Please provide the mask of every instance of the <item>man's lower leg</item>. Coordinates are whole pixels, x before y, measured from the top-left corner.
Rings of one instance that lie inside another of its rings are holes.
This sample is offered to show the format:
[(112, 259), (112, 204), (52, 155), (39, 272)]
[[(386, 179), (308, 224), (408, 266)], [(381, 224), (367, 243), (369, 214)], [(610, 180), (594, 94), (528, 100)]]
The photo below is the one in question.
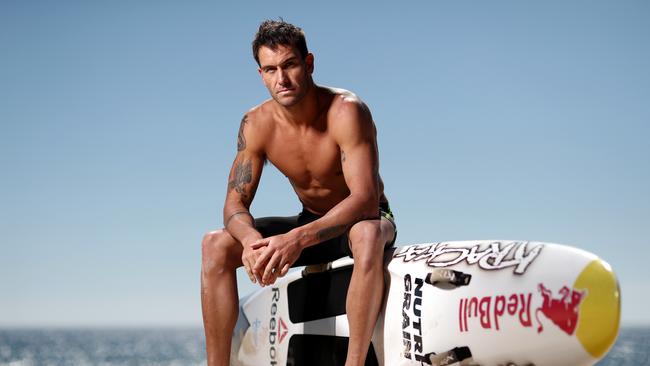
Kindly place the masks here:
[(232, 333), (238, 317), (238, 298), (235, 271), (206, 271), (205, 264), (201, 276), (201, 294), (203, 318), (206, 341), (207, 357), (209, 366), (229, 366), (229, 362)]
[(364, 365), (373, 332), (380, 311), (384, 288), (383, 267), (383, 262), (379, 260), (372, 264), (366, 265), (358, 265), (355, 263), (351, 280), (347, 295), (346, 307), (350, 331), (350, 335), (346, 362), (346, 366)]

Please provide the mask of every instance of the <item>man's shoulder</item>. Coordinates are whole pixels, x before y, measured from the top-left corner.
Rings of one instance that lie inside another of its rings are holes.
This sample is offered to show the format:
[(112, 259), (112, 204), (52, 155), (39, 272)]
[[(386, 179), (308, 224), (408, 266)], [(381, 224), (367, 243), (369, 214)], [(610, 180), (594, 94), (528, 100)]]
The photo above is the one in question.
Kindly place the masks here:
[(328, 113), (331, 128), (346, 130), (355, 125), (364, 129), (372, 126), (372, 118), (368, 107), (358, 95), (348, 90), (337, 88), (328, 88), (332, 95), (332, 101)]
[(331, 94), (332, 100), (330, 107), (330, 112), (339, 113), (353, 113), (359, 111), (360, 108), (367, 108), (365, 104), (357, 94), (351, 91), (345, 89), (332, 87), (322, 87), (326, 93)]
[(268, 106), (263, 103), (248, 110), (243, 117), (240, 126), (238, 138), (238, 146), (244, 146), (250, 151), (264, 152), (266, 144), (273, 130), (272, 115), (268, 110)]
[(244, 117), (247, 124), (251, 127), (256, 130), (268, 125), (270, 120), (272, 120), (272, 115), (270, 101), (266, 101), (251, 108), (245, 113)]

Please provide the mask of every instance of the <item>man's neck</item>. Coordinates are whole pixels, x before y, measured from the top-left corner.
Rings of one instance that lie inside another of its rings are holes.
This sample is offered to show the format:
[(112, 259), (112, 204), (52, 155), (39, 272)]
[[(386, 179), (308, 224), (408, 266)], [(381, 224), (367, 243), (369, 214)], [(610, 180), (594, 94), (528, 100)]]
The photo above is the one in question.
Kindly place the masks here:
[(316, 119), (320, 113), (322, 108), (321, 106), (319, 88), (315, 83), (312, 83), (305, 97), (298, 103), (292, 106), (285, 107), (276, 102), (276, 112), (280, 115), (281, 119), (297, 127), (311, 124)]

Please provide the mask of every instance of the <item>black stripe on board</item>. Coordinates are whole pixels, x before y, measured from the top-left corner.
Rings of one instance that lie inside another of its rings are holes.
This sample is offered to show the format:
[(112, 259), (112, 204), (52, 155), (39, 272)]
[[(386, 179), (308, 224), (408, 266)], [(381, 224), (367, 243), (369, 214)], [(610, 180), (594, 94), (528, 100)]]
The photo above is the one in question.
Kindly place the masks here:
[[(348, 337), (317, 335), (302, 335), (296, 334), (291, 336), (288, 348), (287, 366), (341, 366), (345, 365), (348, 346)], [(366, 359), (365, 366), (379, 366), (373, 345), (371, 342)]]
[(287, 292), (289, 309), (289, 317), (293, 323), (298, 323), (332, 317), (347, 313), (345, 307), (347, 291), (349, 286), (352, 271), (352, 265), (334, 269), (324, 272), (310, 274), (289, 284), (287, 288)]

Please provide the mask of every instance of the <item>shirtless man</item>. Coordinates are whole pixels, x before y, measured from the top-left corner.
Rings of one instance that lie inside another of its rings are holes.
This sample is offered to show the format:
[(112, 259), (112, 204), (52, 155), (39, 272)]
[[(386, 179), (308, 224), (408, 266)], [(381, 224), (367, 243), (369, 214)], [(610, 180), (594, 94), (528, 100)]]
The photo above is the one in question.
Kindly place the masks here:
[[(238, 315), (238, 301), (236, 269), (243, 265), (251, 280), (263, 286), (273, 284), (277, 278), (285, 275), (292, 266), (323, 263), (348, 255), (355, 257), (346, 305), (350, 333), (346, 366), (364, 365), (383, 296), (383, 251), (395, 241), (396, 229), (378, 170), (378, 153), (375, 127), (368, 107), (355, 95), (348, 91), (318, 86), (313, 82), (314, 56), (308, 52), (302, 30), (283, 21), (266, 21), (261, 24), (253, 44), (253, 51), (262, 79), (272, 98), (244, 114), (239, 130), (236, 156), (231, 169), (223, 213), (224, 229), (207, 233), (202, 242), (201, 296), (208, 360), (208, 365), (229, 365), (231, 338)], [(249, 211), (264, 165), (267, 160), (287, 176), (303, 206), (302, 212), (295, 217), (254, 219)]]

